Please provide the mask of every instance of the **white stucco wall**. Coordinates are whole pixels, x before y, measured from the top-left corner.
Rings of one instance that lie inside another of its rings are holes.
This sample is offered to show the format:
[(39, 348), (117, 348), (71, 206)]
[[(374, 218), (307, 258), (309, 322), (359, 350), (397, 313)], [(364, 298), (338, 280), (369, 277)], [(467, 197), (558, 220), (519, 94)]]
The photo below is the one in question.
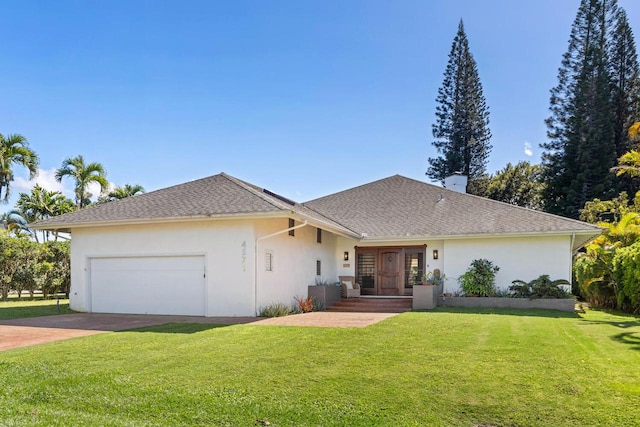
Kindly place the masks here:
[[(317, 242), (317, 228), (309, 225), (295, 230), (295, 236), (289, 236), (287, 232), (262, 240), (258, 240), (258, 269), (257, 280), (258, 284), (257, 293), (258, 308), (273, 303), (292, 303), (295, 296), (306, 297), (308, 292), (307, 286), (315, 284), (316, 279), (333, 282), (337, 280), (336, 261), (336, 236), (326, 230), (322, 230), (322, 243)], [(288, 228), (288, 218), (257, 221), (255, 225), (255, 236), (259, 238)], [(267, 250), (273, 255), (273, 271), (265, 271), (265, 261)], [(316, 260), (321, 260), (321, 276), (316, 275)], [(294, 225), (301, 225), (299, 221)]]
[(206, 315), (211, 316), (250, 316), (254, 314), (253, 287), (254, 270), (253, 265), (254, 232), (252, 221), (203, 221), (199, 222), (81, 228), (73, 230), (71, 245), (71, 287), (70, 304), (72, 309), (78, 311), (91, 311), (91, 301), (89, 292), (90, 262), (91, 257), (122, 256), (204, 255), (205, 259), (206, 275)]
[[(453, 292), (458, 289), (457, 278), (464, 273), (473, 259), (487, 258), (500, 267), (496, 284), (505, 290), (514, 279), (531, 280), (542, 274), (549, 274), (552, 279), (571, 279), (571, 263), (570, 236), (482, 238), (454, 240), (377, 242), (360, 241), (337, 236), (323, 229), (321, 244), (316, 242), (317, 228), (310, 225), (295, 230), (295, 237), (283, 233), (258, 241), (256, 254), (256, 239), (288, 228), (288, 218), (253, 220), (218, 220), (177, 223), (81, 228), (73, 229), (71, 245), (71, 309), (78, 311), (91, 311), (91, 297), (89, 291), (91, 257), (128, 257), (182, 255), (204, 255), (206, 274), (206, 316), (253, 316), (259, 308), (274, 302), (292, 303), (294, 296), (307, 297), (307, 285), (313, 285), (317, 279), (334, 282), (342, 275), (355, 275), (355, 246), (414, 246), (427, 244), (426, 271), (440, 269), (448, 278), (444, 291)], [(265, 271), (265, 255), (268, 250), (273, 255), (273, 271)], [(316, 276), (316, 260), (322, 262), (322, 275)], [(439, 259), (434, 261), (432, 255), (434, 248), (439, 251)], [(349, 261), (342, 260), (344, 251), (349, 252)], [(257, 270), (253, 267), (257, 259)]]
[(454, 292), (459, 289), (457, 278), (467, 270), (471, 262), (475, 259), (485, 258), (491, 261), (500, 268), (496, 278), (496, 286), (501, 289), (507, 289), (513, 280), (519, 279), (527, 281), (533, 280), (543, 274), (549, 274), (552, 280), (563, 279), (571, 281), (572, 254), (570, 246), (571, 236), (544, 236), (542, 237), (507, 237), (499, 238), (452, 240), (445, 240), (443, 252), (440, 256), (444, 262), (443, 271), (447, 277), (445, 285), (445, 292)]

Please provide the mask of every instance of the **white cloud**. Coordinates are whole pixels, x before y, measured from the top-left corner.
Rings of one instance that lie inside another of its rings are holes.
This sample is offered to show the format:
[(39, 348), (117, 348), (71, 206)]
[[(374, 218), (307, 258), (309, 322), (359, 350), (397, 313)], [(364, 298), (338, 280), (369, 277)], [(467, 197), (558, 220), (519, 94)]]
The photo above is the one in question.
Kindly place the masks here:
[(37, 177), (32, 180), (24, 177), (17, 176), (12, 184), (12, 193), (17, 194), (22, 192), (25, 193), (30, 193), (33, 187), (37, 184), (49, 191), (58, 191), (70, 198), (73, 198), (73, 188), (71, 182), (66, 180), (59, 182), (55, 179), (56, 168), (46, 170), (44, 169), (39, 169)]
[(524, 143), (524, 154), (527, 156), (531, 157), (533, 154), (532, 148), (530, 143), (526, 141)]
[[(30, 193), (33, 188), (36, 184), (49, 191), (58, 191), (71, 200), (75, 200), (75, 196), (73, 184), (73, 180), (67, 177), (63, 178), (62, 182), (58, 182), (55, 178), (56, 168), (50, 169), (39, 169), (37, 177), (31, 180), (24, 176), (16, 176), (11, 185), (11, 192), (14, 197), (21, 193)], [(100, 186), (96, 183), (90, 183), (88, 190), (93, 196), (92, 200), (96, 201), (100, 193)], [(110, 182), (107, 191), (113, 190), (116, 186)]]

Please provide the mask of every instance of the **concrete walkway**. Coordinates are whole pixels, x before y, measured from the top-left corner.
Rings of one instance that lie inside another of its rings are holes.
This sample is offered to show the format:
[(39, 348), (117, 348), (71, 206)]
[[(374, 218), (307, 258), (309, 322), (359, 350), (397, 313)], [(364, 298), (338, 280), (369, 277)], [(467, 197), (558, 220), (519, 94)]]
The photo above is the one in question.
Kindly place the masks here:
[(230, 325), (251, 323), (257, 325), (302, 326), (329, 327), (349, 327), (362, 328), (398, 314), (395, 313), (369, 313), (314, 312), (275, 318), (235, 317), (205, 317), (183, 316), (109, 314), (83, 313), (6, 320), (0, 321), (0, 351), (50, 342), (114, 331), (120, 331), (170, 323), (198, 323)]
[(292, 326), (334, 327), (351, 328), (362, 328), (374, 324), (391, 317), (398, 315), (400, 313), (382, 313), (360, 312), (326, 312), (315, 312), (257, 320), (253, 325), (269, 325)]

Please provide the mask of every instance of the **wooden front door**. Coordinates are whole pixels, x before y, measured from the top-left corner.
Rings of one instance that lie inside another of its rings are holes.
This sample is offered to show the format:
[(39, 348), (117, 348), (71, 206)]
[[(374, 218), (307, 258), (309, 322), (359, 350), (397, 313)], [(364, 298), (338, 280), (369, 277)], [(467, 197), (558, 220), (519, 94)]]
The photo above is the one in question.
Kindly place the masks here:
[(380, 295), (398, 295), (402, 294), (401, 290), (402, 284), (402, 249), (385, 249), (379, 251), (378, 272), (378, 286), (377, 293)]

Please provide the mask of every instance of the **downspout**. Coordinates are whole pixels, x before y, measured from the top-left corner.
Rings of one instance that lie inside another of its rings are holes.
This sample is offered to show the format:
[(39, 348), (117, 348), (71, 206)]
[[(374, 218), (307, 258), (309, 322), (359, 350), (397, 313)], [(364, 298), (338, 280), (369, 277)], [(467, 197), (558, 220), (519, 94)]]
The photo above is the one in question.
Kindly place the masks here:
[(308, 220), (306, 220), (301, 224), (287, 228), (271, 234), (257, 238), (254, 245), (254, 312), (257, 316), (258, 313), (257, 306), (257, 300), (258, 292), (257, 288), (258, 274), (258, 242), (284, 233), (304, 227), (308, 225)]

